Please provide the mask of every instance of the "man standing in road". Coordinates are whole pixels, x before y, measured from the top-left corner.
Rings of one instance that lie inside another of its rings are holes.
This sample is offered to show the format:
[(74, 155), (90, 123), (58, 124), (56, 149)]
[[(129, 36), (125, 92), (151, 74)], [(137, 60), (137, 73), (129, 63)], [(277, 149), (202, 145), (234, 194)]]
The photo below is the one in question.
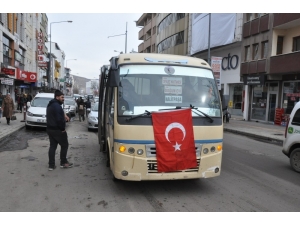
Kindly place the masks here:
[[(88, 117), (88, 115), (91, 109), (91, 101), (89, 100), (89, 96), (87, 99), (87, 102), (85, 103), (86, 107), (86, 117)], [(88, 109), (89, 109), (89, 110), (88, 111)]]
[(49, 171), (56, 169), (55, 162), (55, 154), (58, 143), (61, 147), (60, 156), (60, 168), (69, 168), (73, 166), (73, 164), (67, 161), (67, 156), (68, 146), (69, 146), (67, 133), (65, 129), (66, 127), (66, 121), (69, 121), (69, 117), (66, 116), (63, 110), (61, 105), (63, 104), (64, 100), (64, 94), (60, 90), (56, 90), (54, 94), (54, 98), (49, 103), (47, 107), (46, 120), (47, 118), (47, 132), (50, 141), (50, 145), (48, 154), (49, 158)]
[(85, 111), (84, 113), (85, 104), (82, 98), (81, 96), (77, 102), (78, 108), (79, 119), (80, 123), (82, 118), (84, 122), (85, 118)]

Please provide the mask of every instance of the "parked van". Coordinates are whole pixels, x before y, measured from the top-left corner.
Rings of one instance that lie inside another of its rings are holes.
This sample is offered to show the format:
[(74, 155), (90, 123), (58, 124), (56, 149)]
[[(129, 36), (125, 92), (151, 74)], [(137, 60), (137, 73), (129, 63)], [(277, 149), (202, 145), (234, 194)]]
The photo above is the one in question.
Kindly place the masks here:
[(282, 152), (287, 156), (290, 158), (290, 162), (291, 166), (295, 171), (300, 173), (300, 102), (298, 102), (294, 107), (286, 124), (285, 137), (285, 139), (283, 143), (283, 148)]

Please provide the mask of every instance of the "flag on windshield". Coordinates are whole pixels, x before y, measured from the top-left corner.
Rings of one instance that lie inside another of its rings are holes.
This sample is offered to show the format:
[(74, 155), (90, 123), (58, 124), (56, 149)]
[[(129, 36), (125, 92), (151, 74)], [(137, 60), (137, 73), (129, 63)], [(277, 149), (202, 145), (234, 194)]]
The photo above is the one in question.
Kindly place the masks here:
[(165, 172), (183, 170), (197, 167), (197, 164), (195, 148), (194, 138), (192, 122), (192, 115), (190, 107), (189, 109), (183, 109), (161, 112), (152, 112), (153, 127), (154, 131), (154, 136), (156, 147), (156, 152), (157, 164), (158, 172)]

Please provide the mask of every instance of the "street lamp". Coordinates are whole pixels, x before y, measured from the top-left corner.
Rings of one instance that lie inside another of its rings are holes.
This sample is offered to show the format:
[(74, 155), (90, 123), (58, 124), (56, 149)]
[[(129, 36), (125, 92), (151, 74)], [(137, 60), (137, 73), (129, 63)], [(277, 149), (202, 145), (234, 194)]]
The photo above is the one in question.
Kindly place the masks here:
[(67, 61), (72, 60), (78, 60), (76, 59), (67, 59), (66, 62), (66, 68), (68, 68), (67, 65)]
[(52, 47), (51, 36), (52, 36), (51, 33), (51, 25), (54, 23), (61, 23), (66, 22), (71, 23), (74, 21), (60, 21), (56, 22), (51, 22), (50, 25), (50, 35), (49, 33), (50, 39), (50, 54), (49, 59), (50, 63), (49, 78), (49, 87), (52, 88), (52, 58), (51, 45)]
[(126, 30), (125, 34), (114, 35), (112, 36), (108, 36), (108, 38), (113, 37), (124, 35), (125, 35), (125, 54), (127, 51), (127, 21), (126, 24)]

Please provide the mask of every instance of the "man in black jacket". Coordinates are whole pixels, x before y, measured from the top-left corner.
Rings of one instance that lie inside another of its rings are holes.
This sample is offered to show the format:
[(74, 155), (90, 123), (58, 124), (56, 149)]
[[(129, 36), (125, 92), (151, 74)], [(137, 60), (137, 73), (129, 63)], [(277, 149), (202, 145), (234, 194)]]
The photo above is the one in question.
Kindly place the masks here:
[(60, 168), (69, 168), (73, 166), (73, 164), (67, 161), (67, 156), (68, 146), (69, 146), (67, 133), (65, 129), (66, 125), (66, 121), (69, 121), (69, 118), (65, 114), (63, 110), (61, 105), (63, 104), (64, 100), (64, 94), (60, 90), (56, 90), (54, 94), (54, 98), (49, 103), (47, 107), (47, 111), (46, 115), (47, 121), (47, 132), (50, 141), (50, 145), (48, 154), (49, 158), (49, 171), (56, 169), (55, 162), (55, 154), (58, 143), (61, 147), (60, 158)]

